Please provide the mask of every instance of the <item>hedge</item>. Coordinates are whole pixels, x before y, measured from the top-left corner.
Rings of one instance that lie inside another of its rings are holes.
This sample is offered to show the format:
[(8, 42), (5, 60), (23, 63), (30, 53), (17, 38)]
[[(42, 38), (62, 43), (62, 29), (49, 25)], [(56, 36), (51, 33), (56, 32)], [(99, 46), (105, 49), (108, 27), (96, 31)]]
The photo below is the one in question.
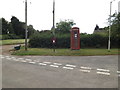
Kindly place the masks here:
[[(79, 47), (84, 48), (107, 48), (108, 44), (108, 36), (104, 36), (96, 34), (87, 34), (85, 35), (80, 35), (80, 44), (81, 46)], [(33, 48), (53, 48), (52, 40), (53, 36), (52, 33), (47, 34), (43, 33), (45, 34), (37, 34), (36, 36), (36, 34), (31, 37), (29, 41), (29, 46)], [(55, 48), (70, 48), (70, 34), (57, 34), (56, 37), (56, 41)], [(118, 43), (119, 39), (111, 37), (111, 47), (115, 47), (116, 48), (118, 47)]]

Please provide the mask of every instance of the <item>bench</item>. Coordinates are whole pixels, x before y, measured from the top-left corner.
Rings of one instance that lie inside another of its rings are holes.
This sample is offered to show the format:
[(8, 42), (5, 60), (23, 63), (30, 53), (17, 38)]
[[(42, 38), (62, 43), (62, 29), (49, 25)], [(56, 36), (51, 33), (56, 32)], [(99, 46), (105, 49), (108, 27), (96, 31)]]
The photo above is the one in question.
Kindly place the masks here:
[(20, 50), (21, 46), (22, 45), (16, 45), (18, 46), (14, 46), (15, 51), (16, 50)]

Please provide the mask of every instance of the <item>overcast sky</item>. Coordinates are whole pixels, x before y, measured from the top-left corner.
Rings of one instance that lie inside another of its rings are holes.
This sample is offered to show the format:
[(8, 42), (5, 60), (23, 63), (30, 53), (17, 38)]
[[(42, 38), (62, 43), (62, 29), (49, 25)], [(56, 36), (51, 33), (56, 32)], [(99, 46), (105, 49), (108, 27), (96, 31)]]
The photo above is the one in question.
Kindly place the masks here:
[[(56, 23), (60, 21), (61, 20), (70, 19), (75, 21), (76, 25), (74, 25), (80, 28), (80, 32), (85, 33), (83, 32), (89, 33), (93, 33), (95, 26), (97, 23), (101, 28), (105, 26), (108, 26), (107, 20), (109, 16), (110, 10), (110, 1), (112, 0), (55, 0), (55, 21)], [(28, 25), (31, 24), (32, 24), (35, 29), (38, 30), (50, 30), (52, 26), (52, 16), (53, 0), (28, 0)], [(12, 16), (16, 16), (20, 21), (24, 22), (25, 20), (25, 5), (24, 0), (0, 0), (0, 18), (3, 17), (9, 22)], [(118, 11), (118, 1), (120, 0), (117, 0), (113, 2), (112, 6), (112, 14), (116, 11)], [(30, 3), (31, 1), (31, 5)]]

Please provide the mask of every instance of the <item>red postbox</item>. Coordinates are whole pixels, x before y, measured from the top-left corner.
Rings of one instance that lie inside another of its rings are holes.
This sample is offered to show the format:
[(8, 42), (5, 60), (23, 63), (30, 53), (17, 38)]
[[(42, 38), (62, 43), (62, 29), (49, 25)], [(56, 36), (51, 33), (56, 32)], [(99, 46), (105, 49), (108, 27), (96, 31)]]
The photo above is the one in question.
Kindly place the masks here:
[(79, 28), (77, 27), (73, 27), (71, 30), (71, 49), (74, 50), (79, 50), (80, 48), (80, 37)]

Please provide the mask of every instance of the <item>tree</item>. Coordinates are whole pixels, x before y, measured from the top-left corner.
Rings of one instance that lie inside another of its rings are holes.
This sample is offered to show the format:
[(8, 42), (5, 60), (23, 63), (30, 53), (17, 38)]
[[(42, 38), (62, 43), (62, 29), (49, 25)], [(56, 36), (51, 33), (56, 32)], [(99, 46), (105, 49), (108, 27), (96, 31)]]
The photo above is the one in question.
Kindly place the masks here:
[(19, 19), (18, 19), (14, 16), (12, 16), (11, 21), (12, 26), (13, 30), (16, 35), (22, 37), (20, 38), (25, 38), (25, 26), (24, 28), (25, 24), (24, 22), (20, 22)]
[(112, 21), (112, 26), (111, 35), (114, 36), (119, 37), (120, 39), (120, 12), (119, 14), (115, 15), (117, 14), (113, 14), (114, 19)]
[(29, 37), (35, 33), (35, 28), (34, 30), (33, 25), (28, 25), (30, 26), (27, 26), (28, 33), (28, 37)]
[(14, 16), (12, 16), (11, 21), (12, 26), (15, 34), (18, 35), (19, 35), (19, 23), (20, 25), (19, 19), (18, 19)]
[(72, 21), (74, 20), (64, 20), (66, 21), (61, 21), (58, 23), (56, 23), (56, 31), (64, 33), (69, 33), (71, 28), (72, 28), (73, 24), (74, 25), (76, 24)]
[(0, 18), (0, 35), (2, 35), (2, 18)]
[(8, 24), (9, 26), (8, 20), (7, 22), (4, 18), (0, 19), (2, 20), (2, 34), (8, 34)]

